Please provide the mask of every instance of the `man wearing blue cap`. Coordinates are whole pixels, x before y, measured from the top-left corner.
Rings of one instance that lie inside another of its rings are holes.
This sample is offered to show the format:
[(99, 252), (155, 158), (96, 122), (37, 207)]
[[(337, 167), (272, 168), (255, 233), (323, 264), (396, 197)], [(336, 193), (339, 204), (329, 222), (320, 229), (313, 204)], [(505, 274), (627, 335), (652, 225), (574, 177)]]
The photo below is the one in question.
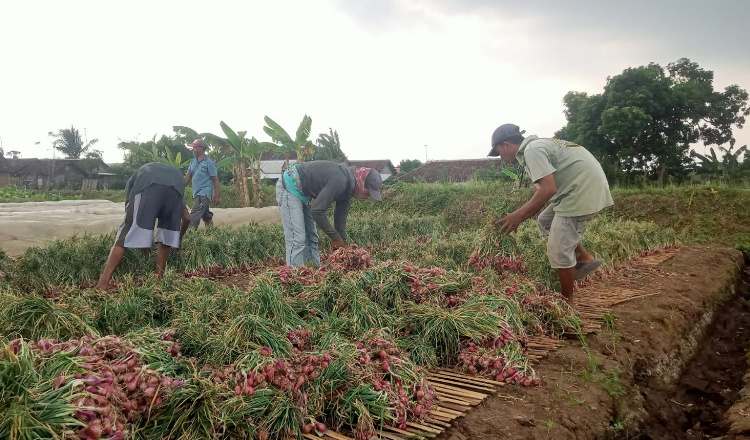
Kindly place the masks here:
[(494, 131), (489, 156), (495, 157), (500, 156), (506, 163), (519, 163), (524, 166), (533, 184), (535, 192), (532, 198), (522, 206), (499, 220), (502, 232), (509, 234), (515, 231), (522, 222), (533, 217), (549, 202), (549, 206), (538, 215), (538, 223), (541, 234), (548, 237), (547, 252), (551, 267), (558, 270), (562, 294), (572, 306), (574, 281), (586, 277), (601, 264), (601, 260), (594, 258), (581, 244), (581, 236), (588, 221), (594, 218), (599, 211), (613, 204), (607, 180), (603, 170), (593, 155), (581, 146), (564, 140), (549, 138), (540, 138), (535, 135), (524, 137), (518, 126), (513, 124), (503, 124)]

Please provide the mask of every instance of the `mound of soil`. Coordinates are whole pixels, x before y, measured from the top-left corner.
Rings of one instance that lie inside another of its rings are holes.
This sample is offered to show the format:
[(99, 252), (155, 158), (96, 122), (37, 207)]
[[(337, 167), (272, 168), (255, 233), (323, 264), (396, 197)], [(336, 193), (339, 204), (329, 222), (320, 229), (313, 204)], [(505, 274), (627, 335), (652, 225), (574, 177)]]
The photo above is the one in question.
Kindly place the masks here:
[[(578, 298), (605, 293), (615, 288), (643, 293), (637, 298), (613, 306), (601, 330), (582, 339), (570, 338), (562, 348), (549, 354), (536, 368), (543, 382), (541, 387), (531, 389), (505, 386), (500, 393), (455, 422), (454, 428), (441, 435), (439, 439), (461, 440), (472, 439), (590, 439), (623, 438), (685, 439), (713, 437), (727, 429), (722, 415), (736, 396), (747, 364), (742, 364), (750, 327), (750, 310), (734, 293), (734, 287), (744, 263), (741, 253), (733, 249), (720, 246), (693, 245), (684, 247), (666, 260), (639, 259), (617, 269), (615, 274), (594, 281), (580, 290)], [(721, 318), (711, 325), (720, 310)]]

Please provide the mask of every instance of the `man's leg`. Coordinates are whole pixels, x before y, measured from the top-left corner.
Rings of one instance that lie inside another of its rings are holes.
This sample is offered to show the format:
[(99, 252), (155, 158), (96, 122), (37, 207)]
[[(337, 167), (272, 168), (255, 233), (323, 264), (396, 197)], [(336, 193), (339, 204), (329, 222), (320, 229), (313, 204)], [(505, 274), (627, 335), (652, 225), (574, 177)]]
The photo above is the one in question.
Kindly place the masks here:
[(183, 208), (182, 210), (182, 214), (180, 232), (180, 241), (181, 241), (190, 225), (191, 219), (190, 212), (187, 208)]
[(309, 207), (303, 206), (304, 219), (305, 223), (306, 244), (305, 255), (304, 253), (305, 262), (312, 261), (318, 269), (321, 266), (319, 250), (319, 239), (317, 231), (317, 227), (313, 217), (311, 215)]
[(158, 243), (158, 247), (156, 261), (156, 271), (157, 279), (162, 280), (163, 275), (170, 251), (171, 247), (162, 243)]
[(572, 307), (574, 304), (574, 281), (575, 267), (571, 267), (569, 268), (562, 268), (558, 269), (558, 274), (560, 279), (561, 289), (561, 294)]
[(576, 246), (575, 251), (577, 265), (580, 265), (588, 263), (594, 259), (594, 258), (580, 243)]
[(213, 214), (210, 210), (210, 199), (206, 197), (205, 206), (205, 210), (202, 217), (205, 225), (207, 227), (213, 226)]
[(547, 252), (551, 267), (557, 269), (560, 281), (560, 293), (572, 307), (574, 304), (574, 280), (576, 268), (576, 255), (575, 251), (580, 242), (580, 235), (576, 228), (576, 224), (573, 218), (554, 215), (550, 223), (549, 232), (549, 237), (547, 245)]
[(304, 203), (283, 187), (279, 190), (277, 185), (277, 199), (282, 220), (285, 238), (286, 254), (286, 265), (301, 266), (304, 262), (304, 254), (306, 247), (306, 243), (305, 222), (303, 208)]
[(109, 283), (114, 272), (120, 263), (125, 253), (125, 247), (114, 245), (111, 250), (102, 273), (95, 288), (105, 291), (108, 290)]
[(190, 214), (190, 222), (189, 226), (197, 229), (199, 225), (204, 212), (203, 200), (203, 196), (195, 196), (194, 201)]

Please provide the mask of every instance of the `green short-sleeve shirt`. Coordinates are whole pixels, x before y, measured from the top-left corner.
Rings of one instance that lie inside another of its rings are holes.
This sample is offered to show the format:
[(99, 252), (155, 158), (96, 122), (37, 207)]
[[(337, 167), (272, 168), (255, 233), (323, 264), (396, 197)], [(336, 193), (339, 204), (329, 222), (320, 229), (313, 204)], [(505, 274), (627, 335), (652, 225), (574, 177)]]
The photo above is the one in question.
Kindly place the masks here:
[(533, 183), (550, 174), (554, 176), (557, 192), (550, 201), (556, 214), (568, 217), (574, 217), (592, 214), (614, 204), (610, 192), (607, 180), (601, 165), (591, 153), (583, 147), (574, 143), (558, 139), (541, 138), (532, 135), (526, 138), (522, 143), (516, 155), (517, 160), (525, 167)]

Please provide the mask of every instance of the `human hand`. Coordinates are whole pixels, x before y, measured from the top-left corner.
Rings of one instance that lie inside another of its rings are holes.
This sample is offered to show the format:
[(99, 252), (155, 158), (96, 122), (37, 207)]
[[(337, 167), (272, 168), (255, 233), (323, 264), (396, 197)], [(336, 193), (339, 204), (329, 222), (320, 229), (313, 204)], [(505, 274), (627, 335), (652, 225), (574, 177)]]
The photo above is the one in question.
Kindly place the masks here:
[(497, 221), (500, 226), (500, 231), (505, 234), (509, 234), (515, 232), (519, 226), (525, 219), (522, 213), (518, 211), (514, 211)]
[(338, 239), (332, 241), (332, 248), (335, 249), (340, 248), (344, 248), (348, 246), (340, 236)]
[(220, 196), (214, 195), (212, 199), (212, 203), (215, 207), (216, 206), (220, 205), (221, 201), (221, 200)]

